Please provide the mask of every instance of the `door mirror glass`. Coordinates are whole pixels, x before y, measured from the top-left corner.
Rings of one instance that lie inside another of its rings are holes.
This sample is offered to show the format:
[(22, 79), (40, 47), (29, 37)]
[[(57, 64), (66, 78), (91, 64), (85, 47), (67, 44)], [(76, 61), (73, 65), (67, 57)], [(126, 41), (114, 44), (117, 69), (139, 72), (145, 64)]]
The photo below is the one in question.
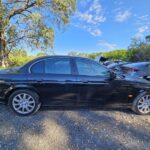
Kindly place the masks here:
[(146, 80), (150, 81), (150, 76), (144, 76), (143, 78)]
[(110, 79), (115, 79), (117, 76), (114, 72), (110, 72)]

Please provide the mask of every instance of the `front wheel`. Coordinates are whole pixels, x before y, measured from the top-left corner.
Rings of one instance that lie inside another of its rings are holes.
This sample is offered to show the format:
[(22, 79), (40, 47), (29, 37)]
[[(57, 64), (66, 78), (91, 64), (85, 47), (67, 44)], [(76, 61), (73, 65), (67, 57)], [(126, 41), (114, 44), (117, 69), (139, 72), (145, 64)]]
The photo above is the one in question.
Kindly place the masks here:
[(132, 110), (138, 114), (142, 115), (146, 115), (150, 114), (150, 93), (149, 92), (145, 92), (141, 94), (136, 98), (135, 98), (134, 102), (133, 100)]
[(26, 116), (34, 113), (37, 112), (40, 107), (40, 105), (39, 96), (34, 92), (27, 90), (18, 90), (14, 92), (10, 95), (8, 103), (10, 107), (13, 111), (19, 115), (24, 116)]

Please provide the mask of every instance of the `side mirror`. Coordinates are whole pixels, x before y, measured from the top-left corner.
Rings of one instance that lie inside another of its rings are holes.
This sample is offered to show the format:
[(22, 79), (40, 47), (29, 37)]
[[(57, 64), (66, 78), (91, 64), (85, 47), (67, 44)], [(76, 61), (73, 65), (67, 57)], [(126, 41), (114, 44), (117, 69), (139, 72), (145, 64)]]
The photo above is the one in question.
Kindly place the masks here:
[(150, 76), (144, 76), (143, 79), (150, 81)]
[(116, 78), (117, 76), (114, 72), (110, 71), (110, 79), (112, 80)]

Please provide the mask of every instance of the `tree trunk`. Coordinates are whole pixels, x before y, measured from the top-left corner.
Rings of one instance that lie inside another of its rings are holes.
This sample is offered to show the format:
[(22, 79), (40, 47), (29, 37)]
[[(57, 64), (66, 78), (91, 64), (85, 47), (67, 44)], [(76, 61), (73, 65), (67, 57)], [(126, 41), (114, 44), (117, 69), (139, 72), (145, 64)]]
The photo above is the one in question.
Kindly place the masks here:
[(0, 31), (0, 62), (1, 64), (0, 65), (5, 68), (6, 67), (8, 66), (7, 60), (6, 49), (6, 42), (4, 38), (4, 32), (2, 31)]
[(5, 68), (6, 66), (7, 68), (8, 62), (7, 64), (6, 50), (6, 42), (4, 34), (4, 28), (3, 24), (4, 26), (3, 21), (3, 8), (1, 0), (0, 1), (0, 65)]

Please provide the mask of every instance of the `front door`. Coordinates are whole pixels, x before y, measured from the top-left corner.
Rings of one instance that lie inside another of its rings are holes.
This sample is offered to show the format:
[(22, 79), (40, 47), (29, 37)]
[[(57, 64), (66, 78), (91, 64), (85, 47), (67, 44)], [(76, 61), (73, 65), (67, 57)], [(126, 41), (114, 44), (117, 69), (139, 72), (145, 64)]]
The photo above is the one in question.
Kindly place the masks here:
[(78, 104), (81, 105), (90, 107), (94, 106), (101, 106), (103, 105), (108, 106), (112, 104), (113, 102), (113, 90), (110, 78), (110, 72), (103, 66), (92, 60), (76, 58), (75, 60), (75, 64), (77, 71), (78, 92), (79, 95), (78, 100)]

